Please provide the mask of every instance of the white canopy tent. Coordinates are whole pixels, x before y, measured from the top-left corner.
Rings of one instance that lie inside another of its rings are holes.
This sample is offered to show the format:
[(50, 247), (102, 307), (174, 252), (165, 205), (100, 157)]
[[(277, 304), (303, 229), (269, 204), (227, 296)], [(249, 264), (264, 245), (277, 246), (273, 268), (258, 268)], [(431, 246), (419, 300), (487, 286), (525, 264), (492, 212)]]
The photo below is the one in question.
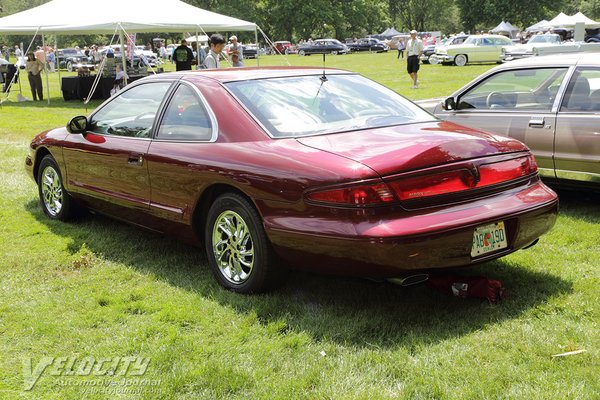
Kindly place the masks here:
[(583, 14), (584, 13), (579, 12), (571, 16), (569, 16), (561, 12), (561, 13), (547, 23), (553, 27), (574, 27), (578, 23), (583, 23), (586, 28), (596, 28), (600, 27), (600, 23), (592, 20)]
[(498, 26), (491, 30), (492, 33), (503, 34), (508, 34), (508, 36), (512, 39), (517, 37), (517, 35), (520, 31), (520, 29), (515, 27), (509, 22), (502, 21)]
[(119, 33), (123, 45), (123, 33), (150, 32), (191, 32), (202, 33), (220, 31), (254, 31), (257, 39), (257, 24), (194, 7), (179, 0), (162, 0), (158, 6), (143, 0), (103, 0), (100, 4), (95, 0), (53, 0), (40, 6), (5, 17), (0, 19), (0, 33), (11, 34), (41, 34), (43, 42), (44, 34), (110, 34)]
[(111, 34), (118, 27), (130, 33), (141, 32), (218, 31), (256, 31), (256, 24), (194, 7), (179, 0), (163, 0), (157, 5), (152, 4), (145, 0), (103, 0), (100, 4), (94, 0), (53, 0), (40, 6), (5, 17), (0, 19), (0, 33), (25, 34), (45, 33), (66, 34)]

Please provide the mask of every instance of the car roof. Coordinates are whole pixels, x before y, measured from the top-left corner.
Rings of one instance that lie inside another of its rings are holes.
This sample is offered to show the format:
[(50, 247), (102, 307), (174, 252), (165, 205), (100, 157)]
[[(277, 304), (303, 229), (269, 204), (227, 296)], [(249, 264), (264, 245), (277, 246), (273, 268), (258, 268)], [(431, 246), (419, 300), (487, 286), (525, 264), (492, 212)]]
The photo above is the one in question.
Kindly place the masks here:
[(292, 67), (283, 66), (279, 67), (253, 67), (233, 68), (201, 70), (184, 71), (152, 75), (147, 79), (160, 79), (164, 77), (174, 78), (181, 77), (189, 78), (200, 77), (207, 77), (224, 83), (226, 82), (261, 79), (291, 77), (311, 75), (333, 74), (338, 75), (342, 74), (347, 75), (356, 74), (356, 73), (339, 69), (332, 68)]
[(585, 65), (600, 66), (600, 57), (598, 57), (598, 52), (576, 52), (574, 53), (564, 53), (540, 56), (529, 57), (508, 62), (493, 69), (502, 69), (512, 67), (534, 67), (557, 66)]

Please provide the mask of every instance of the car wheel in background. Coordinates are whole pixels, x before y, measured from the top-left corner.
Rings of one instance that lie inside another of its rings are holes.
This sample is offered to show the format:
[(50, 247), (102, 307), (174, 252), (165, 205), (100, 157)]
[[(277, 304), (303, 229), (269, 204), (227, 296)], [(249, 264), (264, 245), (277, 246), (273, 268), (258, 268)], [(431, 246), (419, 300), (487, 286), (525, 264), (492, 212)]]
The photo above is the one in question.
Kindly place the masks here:
[(285, 271), (275, 264), (276, 257), (272, 249), (263, 227), (261, 218), (250, 202), (240, 195), (233, 193), (227, 193), (218, 197), (208, 211), (205, 232), (205, 243), (209, 264), (214, 275), (218, 282), (227, 289), (241, 293), (253, 293), (265, 291), (279, 283)]
[(334, 50), (332, 52), (331, 50), (331, 55), (337, 55), (338, 53), (338, 51)]
[(454, 62), (456, 66), (464, 66), (467, 64), (468, 60), (466, 55), (460, 54), (455, 57)]
[(439, 64), (439, 60), (437, 56), (433, 55), (431, 55), (428, 60), (431, 65), (435, 65)]
[(45, 214), (51, 219), (65, 221), (71, 219), (74, 215), (75, 205), (72, 199), (64, 187), (61, 173), (57, 164), (51, 155), (46, 155), (40, 163), (37, 179), (39, 197), (42, 208)]
[(69, 72), (73, 72), (73, 65), (71, 61), (68, 61), (66, 65), (67, 71)]
[(306, 54), (304, 50), (301, 50), (297, 53), (301, 56), (305, 56)]

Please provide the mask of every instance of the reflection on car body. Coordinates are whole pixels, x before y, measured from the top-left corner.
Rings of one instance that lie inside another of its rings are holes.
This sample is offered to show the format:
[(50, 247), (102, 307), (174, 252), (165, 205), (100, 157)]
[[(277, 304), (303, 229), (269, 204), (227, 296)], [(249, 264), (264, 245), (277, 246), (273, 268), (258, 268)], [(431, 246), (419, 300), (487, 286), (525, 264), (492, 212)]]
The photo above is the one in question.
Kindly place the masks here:
[(74, 117), (67, 127), (46, 131), (33, 139), (26, 161), (27, 173), (37, 182), (42, 209), (52, 219), (65, 220), (74, 217), (77, 206), (92, 209), (160, 232), (171, 233), (205, 245), (211, 269), (220, 285), (238, 292), (258, 292), (275, 286), (289, 267), (335, 274), (383, 278), (394, 278), (453, 267), (473, 265), (497, 258), (531, 245), (554, 225), (558, 204), (557, 195), (540, 181), (533, 156), (523, 143), (439, 120), (391, 90), (354, 73), (333, 69), (280, 67), (190, 71), (155, 75), (134, 82), (87, 116)]

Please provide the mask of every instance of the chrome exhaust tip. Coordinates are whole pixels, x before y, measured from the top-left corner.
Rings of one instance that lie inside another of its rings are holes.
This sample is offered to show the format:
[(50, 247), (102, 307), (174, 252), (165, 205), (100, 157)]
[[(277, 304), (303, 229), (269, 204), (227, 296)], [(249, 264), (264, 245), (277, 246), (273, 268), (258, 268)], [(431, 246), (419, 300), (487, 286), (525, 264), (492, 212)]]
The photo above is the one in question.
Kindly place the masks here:
[(405, 277), (393, 278), (388, 278), (387, 281), (394, 284), (399, 285), (404, 287), (409, 286), (417, 285), (426, 282), (429, 278), (429, 274), (417, 274), (411, 275)]

